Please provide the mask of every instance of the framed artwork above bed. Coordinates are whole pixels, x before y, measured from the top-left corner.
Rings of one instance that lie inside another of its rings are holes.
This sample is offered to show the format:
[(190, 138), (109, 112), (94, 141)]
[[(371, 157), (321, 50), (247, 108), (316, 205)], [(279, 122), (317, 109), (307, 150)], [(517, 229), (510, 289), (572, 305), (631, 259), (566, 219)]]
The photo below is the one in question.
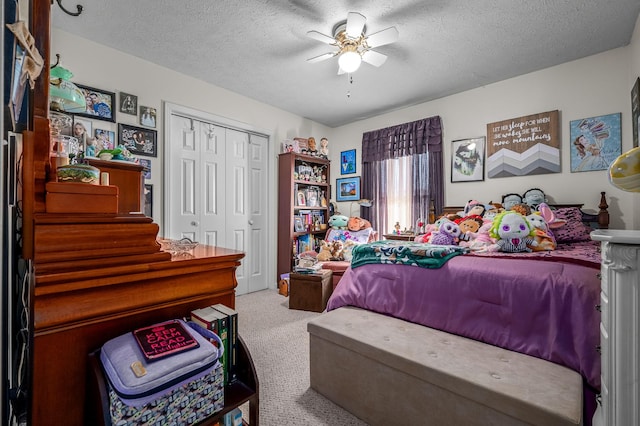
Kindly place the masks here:
[(457, 140), (452, 141), (451, 183), (458, 182), (484, 181), (484, 163), (485, 137), (474, 138)]

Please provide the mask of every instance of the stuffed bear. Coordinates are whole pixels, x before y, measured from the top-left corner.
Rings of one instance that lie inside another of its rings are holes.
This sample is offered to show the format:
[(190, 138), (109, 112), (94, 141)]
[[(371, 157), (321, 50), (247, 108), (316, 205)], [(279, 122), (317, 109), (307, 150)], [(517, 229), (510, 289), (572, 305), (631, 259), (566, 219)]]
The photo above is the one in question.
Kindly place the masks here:
[(532, 230), (530, 224), (524, 216), (514, 211), (506, 211), (494, 217), (493, 224), (490, 230), (490, 236), (497, 239), (497, 243), (499, 251), (508, 252), (531, 252), (533, 247), (537, 246), (537, 242), (532, 237)]
[(347, 229), (351, 231), (356, 231), (363, 230), (369, 228), (371, 228), (371, 224), (368, 220), (358, 217), (349, 217), (347, 225)]
[(328, 225), (334, 229), (347, 229), (347, 227), (349, 219), (347, 216), (341, 215), (333, 215), (329, 218)]
[(340, 260), (344, 260), (343, 252), (344, 248), (344, 244), (341, 240), (336, 240), (329, 243), (330, 244), (331, 260), (337, 261)]
[(331, 250), (331, 245), (330, 243), (326, 241), (322, 241), (320, 248), (320, 250), (316, 257), (317, 261), (323, 262), (331, 260), (332, 255)]

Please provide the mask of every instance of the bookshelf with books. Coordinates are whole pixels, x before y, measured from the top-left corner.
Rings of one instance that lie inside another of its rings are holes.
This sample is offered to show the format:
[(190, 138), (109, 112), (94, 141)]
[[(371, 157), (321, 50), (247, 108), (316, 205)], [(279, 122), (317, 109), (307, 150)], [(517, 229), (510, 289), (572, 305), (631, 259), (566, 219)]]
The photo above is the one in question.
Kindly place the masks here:
[(330, 160), (293, 152), (286, 152), (279, 155), (278, 188), (278, 249), (277, 276), (292, 271), (296, 256), (302, 252), (315, 249), (323, 238), (328, 228), (330, 188)]

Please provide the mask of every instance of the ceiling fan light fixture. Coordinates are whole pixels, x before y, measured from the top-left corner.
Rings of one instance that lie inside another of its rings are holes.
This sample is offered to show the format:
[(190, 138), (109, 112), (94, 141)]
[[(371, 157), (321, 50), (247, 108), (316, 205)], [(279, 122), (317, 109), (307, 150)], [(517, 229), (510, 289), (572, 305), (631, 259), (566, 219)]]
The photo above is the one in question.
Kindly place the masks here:
[(361, 63), (362, 59), (360, 54), (354, 49), (348, 49), (340, 55), (339, 60), (339, 65), (342, 70), (347, 73), (351, 73), (356, 71), (359, 67)]

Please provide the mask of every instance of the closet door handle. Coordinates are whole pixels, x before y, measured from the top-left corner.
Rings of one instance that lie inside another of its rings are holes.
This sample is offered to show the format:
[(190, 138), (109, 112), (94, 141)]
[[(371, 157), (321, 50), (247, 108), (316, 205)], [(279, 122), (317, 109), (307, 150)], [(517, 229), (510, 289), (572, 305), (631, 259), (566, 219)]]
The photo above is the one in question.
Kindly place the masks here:
[(254, 221), (253, 220), (249, 220), (248, 223), (249, 225), (253, 225), (254, 223)]
[(192, 221), (190, 224), (195, 227), (198, 227), (199, 226), (199, 222), (197, 221)]

